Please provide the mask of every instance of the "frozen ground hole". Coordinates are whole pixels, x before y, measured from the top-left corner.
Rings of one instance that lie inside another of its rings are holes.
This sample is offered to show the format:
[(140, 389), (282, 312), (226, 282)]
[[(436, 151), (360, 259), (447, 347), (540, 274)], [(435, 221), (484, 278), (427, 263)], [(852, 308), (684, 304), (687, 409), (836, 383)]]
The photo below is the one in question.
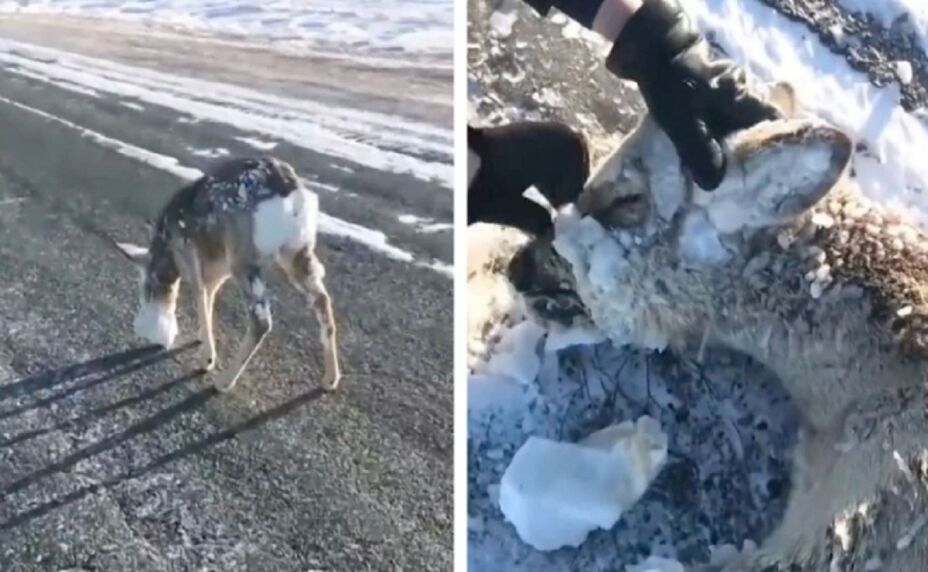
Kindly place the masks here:
[[(731, 544), (740, 547), (746, 539), (759, 543), (774, 529), (782, 517), (790, 487), (790, 460), (796, 438), (798, 416), (778, 380), (749, 358), (720, 349), (708, 351), (703, 364), (669, 354), (635, 352), (604, 342), (590, 346), (576, 346), (542, 357), (536, 380), (525, 384), (487, 374), (471, 376), (468, 449), (470, 569), (490, 572), (500, 570), (621, 570), (652, 555), (677, 559), (687, 564), (708, 562), (712, 546)], [(511, 458), (529, 435), (574, 442), (612, 423), (636, 419), (645, 413), (659, 419), (670, 440), (668, 461), (642, 499), (625, 514), (613, 529), (593, 532), (580, 547), (541, 553), (522, 543), (511, 524), (506, 522), (498, 506), (498, 483)]]

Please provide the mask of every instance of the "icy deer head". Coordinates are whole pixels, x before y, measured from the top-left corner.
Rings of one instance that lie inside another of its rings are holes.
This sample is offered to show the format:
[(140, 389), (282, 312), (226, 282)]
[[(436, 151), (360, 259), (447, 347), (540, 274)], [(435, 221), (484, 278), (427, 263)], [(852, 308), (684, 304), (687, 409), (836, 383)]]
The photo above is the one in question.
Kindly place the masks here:
[(147, 248), (128, 243), (114, 243), (115, 247), (140, 270), (140, 306), (134, 320), (134, 330), (136, 335), (154, 344), (168, 348), (172, 346), (178, 333), (178, 327), (176, 319), (176, 307), (179, 278), (175, 264), (170, 253), (159, 249), (153, 251)]
[(726, 142), (727, 174), (718, 190), (706, 193), (695, 186), (682, 168), (669, 138), (647, 117), (591, 178), (575, 209), (562, 211), (556, 223), (555, 251), (568, 262), (578, 295), (595, 321), (614, 341), (661, 349), (680, 340), (700, 324), (708, 324), (723, 305), (716, 299), (739, 285), (740, 269), (757, 234), (798, 221), (835, 186), (844, 173), (851, 158), (852, 143), (844, 133), (816, 121), (789, 119), (767, 122), (735, 134)]

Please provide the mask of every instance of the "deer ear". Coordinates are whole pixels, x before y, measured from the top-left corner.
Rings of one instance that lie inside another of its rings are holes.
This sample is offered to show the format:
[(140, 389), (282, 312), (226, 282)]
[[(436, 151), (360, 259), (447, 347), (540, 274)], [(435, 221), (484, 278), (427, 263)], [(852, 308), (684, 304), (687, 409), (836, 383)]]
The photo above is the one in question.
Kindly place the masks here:
[(143, 266), (147, 264), (150, 259), (150, 254), (149, 249), (129, 243), (113, 242), (114, 247), (128, 259), (136, 265)]
[(735, 134), (727, 140), (728, 164), (726, 176), (719, 188), (709, 193), (697, 191), (695, 201), (705, 208), (714, 226), (723, 233), (730, 233), (745, 228), (759, 228), (785, 224), (810, 209), (841, 180), (850, 162), (853, 146), (849, 137), (837, 129), (820, 123), (792, 120), (781, 120), (763, 123)]

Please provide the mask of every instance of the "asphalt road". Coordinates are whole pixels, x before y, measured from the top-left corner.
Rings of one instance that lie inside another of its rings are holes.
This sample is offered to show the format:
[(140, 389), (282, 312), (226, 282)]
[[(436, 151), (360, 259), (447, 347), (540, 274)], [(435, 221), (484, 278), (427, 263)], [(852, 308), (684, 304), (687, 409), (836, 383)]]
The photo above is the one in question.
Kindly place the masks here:
[[(257, 152), (234, 137), (255, 135), (223, 123), (195, 122), (176, 110), (149, 104), (132, 108), (111, 94), (89, 95), (25, 76), (0, 62), (0, 570), (180, 571), (449, 570), (452, 556), (452, 280), (426, 266), (392, 259), (351, 238), (321, 234), (318, 249), (335, 304), (344, 377), (337, 394), (318, 392), (322, 366), (316, 326), (304, 301), (276, 274), (272, 280), (274, 330), (232, 394), (215, 395), (208, 379), (192, 375), (194, 350), (181, 347), (169, 355), (139, 347), (130, 330), (137, 297), (136, 272), (107, 246), (101, 235), (143, 241), (147, 233), (145, 223), (183, 182), (173, 174), (103, 144), (80, 128), (178, 159), (182, 165), (203, 169), (211, 160), (193, 151), (222, 146), (235, 155)], [(437, 183), (373, 169), (282, 142), (272, 151), (323, 188), (347, 189), (351, 192), (319, 192), (324, 213), (385, 233), (391, 244), (412, 253), (418, 262), (451, 264), (451, 232), (425, 232), (396, 220), (402, 212), (437, 221), (451, 221), (452, 192)], [(238, 295), (231, 286), (220, 294), (217, 318), (221, 368), (244, 329)], [(195, 334), (192, 306), (182, 290), (181, 345)], [(285, 90), (285, 82), (267, 83), (260, 89)], [(338, 101), (337, 88), (319, 94)]]

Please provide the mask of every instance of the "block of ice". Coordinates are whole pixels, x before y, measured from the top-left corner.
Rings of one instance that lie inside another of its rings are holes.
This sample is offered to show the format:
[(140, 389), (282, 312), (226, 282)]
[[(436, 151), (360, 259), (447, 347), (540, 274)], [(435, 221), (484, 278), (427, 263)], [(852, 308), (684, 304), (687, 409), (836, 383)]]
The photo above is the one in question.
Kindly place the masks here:
[(519, 449), (502, 477), (499, 494), (499, 502), (503, 514), (515, 527), (520, 539), (539, 550), (554, 550), (564, 546), (579, 546), (592, 530), (611, 528), (625, 511), (639, 499), (664, 463), (667, 453), (667, 439), (656, 420), (645, 416), (634, 422), (629, 421), (605, 428), (574, 444), (532, 437)]

